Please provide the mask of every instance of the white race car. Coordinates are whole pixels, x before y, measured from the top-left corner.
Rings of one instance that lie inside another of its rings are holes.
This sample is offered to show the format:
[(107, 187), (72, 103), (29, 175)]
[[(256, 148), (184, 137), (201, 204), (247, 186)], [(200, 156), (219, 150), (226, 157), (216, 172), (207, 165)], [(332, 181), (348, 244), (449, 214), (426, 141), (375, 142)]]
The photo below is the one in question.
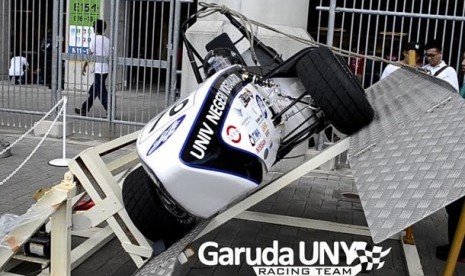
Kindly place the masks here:
[[(195, 225), (197, 219), (210, 217), (225, 208), (230, 203), (261, 185), (268, 170), (298, 145), (331, 124), (340, 132), (349, 135), (357, 131), (372, 120), (374, 113), (356, 76), (351, 73), (345, 61), (323, 46), (306, 48), (285, 61), (273, 61), (270, 69), (258, 68), (263, 74), (256, 74), (257, 67), (248, 67), (226, 38), (226, 47), (213, 48), (203, 62), (206, 79), (201, 81), (197, 89), (154, 118), (143, 128), (137, 141), (137, 151), (142, 165), (129, 174), (123, 185), (123, 198), (126, 209), (134, 223), (145, 236), (153, 241), (162, 239), (169, 244), (181, 237)], [(272, 60), (271, 52), (268, 56)]]

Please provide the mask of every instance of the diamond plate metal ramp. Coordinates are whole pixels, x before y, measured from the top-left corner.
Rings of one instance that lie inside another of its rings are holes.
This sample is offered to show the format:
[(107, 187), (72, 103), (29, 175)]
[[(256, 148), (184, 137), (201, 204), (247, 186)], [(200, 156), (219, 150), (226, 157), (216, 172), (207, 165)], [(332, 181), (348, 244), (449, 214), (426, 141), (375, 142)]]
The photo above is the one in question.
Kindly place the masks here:
[(388, 77), (368, 89), (367, 96), (376, 113), (374, 120), (370, 125), (351, 137), (349, 155), (351, 167), (370, 231), (374, 242), (378, 243), (401, 231), (465, 195), (465, 101), (449, 84), (430, 76), (407, 69), (399, 69)]
[(208, 224), (212, 219), (207, 219), (198, 223), (196, 227), (193, 229), (185, 236), (166, 250), (158, 255), (150, 259), (138, 270), (133, 274), (136, 276), (150, 276), (154, 275), (159, 276), (168, 276), (173, 275), (175, 269), (175, 265), (177, 261), (179, 255), (200, 233)]

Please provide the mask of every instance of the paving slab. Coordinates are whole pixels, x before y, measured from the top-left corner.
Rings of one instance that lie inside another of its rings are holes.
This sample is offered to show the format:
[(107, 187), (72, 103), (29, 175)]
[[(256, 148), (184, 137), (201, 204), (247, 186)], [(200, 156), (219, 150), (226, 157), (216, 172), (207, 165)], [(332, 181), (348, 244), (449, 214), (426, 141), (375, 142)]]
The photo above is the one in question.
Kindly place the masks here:
[[(347, 171), (312, 172), (296, 181), (284, 189), (252, 207), (250, 211), (315, 219), (366, 226), (366, 222), (359, 201), (341, 196), (345, 192), (356, 192), (352, 178)], [(266, 247), (271, 245), (274, 240), (278, 240), (280, 245), (296, 248), (299, 242), (311, 243), (315, 241), (344, 241), (348, 242), (359, 241), (372, 242), (369, 237), (330, 232), (235, 219), (232, 220), (193, 243), (193, 247), (197, 248), (206, 241), (216, 241), (220, 246), (239, 247), (247, 246), (254, 247)], [(35, 190), (42, 187), (49, 187), (59, 182), (68, 169), (52, 167), (47, 162), (53, 159), (61, 158), (61, 140), (48, 138), (31, 159), (13, 177), (0, 187), (0, 215), (11, 213), (21, 215), (34, 203), (32, 196)], [(426, 276), (441, 276), (445, 263), (435, 258), (434, 254), (436, 246), (446, 243), (447, 218), (445, 210), (441, 210), (414, 225), (414, 232), (421, 262)], [(110, 243), (72, 271), (72, 276), (130, 275), (137, 271), (136, 267), (117, 239), (113, 239)], [(245, 264), (234, 266), (207, 266), (202, 264), (195, 255), (182, 268), (182, 275), (254, 275), (253, 268)], [(358, 275), (408, 275), (399, 240), (388, 240), (378, 245), (391, 248), (391, 252), (386, 259), (382, 269)], [(13, 148), (11, 157), (0, 159), (0, 182), (9, 175), (32, 151), (39, 141), (36, 137), (28, 136)], [(91, 145), (104, 142), (70, 138), (67, 147), (69, 157), (73, 157)], [(20, 133), (0, 128), (0, 137), (10, 143), (19, 137)], [(465, 275), (465, 264), (458, 264), (455, 275)], [(277, 173), (273, 177), (277, 177), (281, 174)]]

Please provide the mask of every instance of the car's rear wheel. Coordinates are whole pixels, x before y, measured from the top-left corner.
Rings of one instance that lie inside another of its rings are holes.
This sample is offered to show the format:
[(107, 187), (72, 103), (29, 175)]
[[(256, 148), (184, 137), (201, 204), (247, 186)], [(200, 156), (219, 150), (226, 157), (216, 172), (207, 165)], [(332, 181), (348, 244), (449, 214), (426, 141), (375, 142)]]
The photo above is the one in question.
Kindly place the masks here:
[(325, 47), (318, 47), (304, 55), (296, 64), (296, 73), (307, 91), (311, 95), (314, 100), (315, 104), (319, 106), (324, 113), (329, 122), (338, 130), (346, 135), (350, 135), (354, 133), (371, 122), (374, 116), (374, 111), (366, 98), (365, 93), (360, 83), (357, 78), (349, 69), (346, 63), (340, 58), (336, 57), (332, 51)]
[(177, 210), (176, 216), (171, 213), (163, 203), (163, 201), (156, 185), (142, 167), (138, 167), (126, 177), (123, 184), (122, 191), (124, 205), (131, 219), (135, 225), (143, 235), (153, 241), (163, 239), (165, 243), (170, 244), (182, 237), (195, 226), (195, 218), (187, 213)]

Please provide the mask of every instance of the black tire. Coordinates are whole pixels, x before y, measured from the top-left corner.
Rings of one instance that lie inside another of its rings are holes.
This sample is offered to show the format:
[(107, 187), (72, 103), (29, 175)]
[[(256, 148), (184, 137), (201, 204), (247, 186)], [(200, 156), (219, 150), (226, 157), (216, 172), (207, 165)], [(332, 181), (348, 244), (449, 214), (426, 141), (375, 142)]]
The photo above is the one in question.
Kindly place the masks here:
[(364, 90), (357, 78), (350, 70), (347, 65), (342, 59), (335, 56), (330, 49), (323, 47), (318, 47), (304, 55), (296, 64), (296, 72), (298, 77), (307, 91), (312, 97), (317, 105), (321, 108), (325, 116), (334, 127), (341, 132), (347, 135), (351, 135), (365, 126), (370, 123), (374, 116), (374, 111), (366, 98)]
[(156, 241), (160, 239), (164, 240), (167, 245), (171, 244), (182, 237), (195, 226), (195, 218), (184, 212), (175, 216), (170, 213), (163, 204), (158, 191), (158, 188), (143, 168), (139, 167), (130, 173), (123, 182), (122, 193), (124, 205), (132, 221), (142, 234), (151, 240)]

